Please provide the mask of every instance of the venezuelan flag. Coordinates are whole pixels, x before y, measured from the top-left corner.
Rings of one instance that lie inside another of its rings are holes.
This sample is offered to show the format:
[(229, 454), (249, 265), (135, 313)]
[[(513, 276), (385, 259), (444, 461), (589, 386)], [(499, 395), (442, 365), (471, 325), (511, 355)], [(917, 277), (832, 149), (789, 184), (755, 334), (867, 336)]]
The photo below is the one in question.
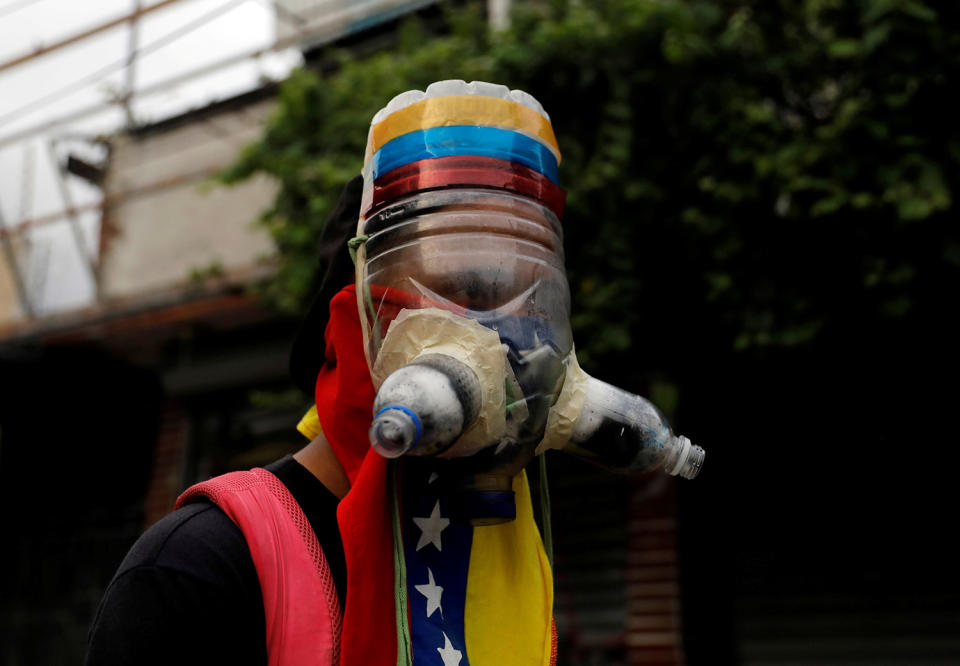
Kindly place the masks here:
[(522, 473), (513, 480), (518, 513), (515, 521), (498, 525), (473, 527), (457, 521), (451, 512), (452, 503), (440, 475), (428, 466), (405, 465), (401, 477), (399, 522), (404, 560), (399, 572), (407, 601), (406, 626), (399, 625), (399, 645), (408, 644), (413, 666), (549, 666), (555, 659), (552, 607), (553, 601), (552, 573), (534, 520), (526, 474)]

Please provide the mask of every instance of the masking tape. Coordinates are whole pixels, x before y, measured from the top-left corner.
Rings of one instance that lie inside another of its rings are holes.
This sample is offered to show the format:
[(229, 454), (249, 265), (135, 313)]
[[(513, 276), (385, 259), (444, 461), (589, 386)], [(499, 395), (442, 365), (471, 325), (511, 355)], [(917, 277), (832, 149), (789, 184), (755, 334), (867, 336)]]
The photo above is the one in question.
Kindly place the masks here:
[(544, 144), (554, 155), (559, 164), (561, 156), (551, 123), (548, 119), (536, 111), (513, 100), (475, 95), (454, 95), (427, 98), (394, 112), (371, 128), (368, 141), (367, 159), (393, 139), (415, 131), (444, 126), (469, 125), (496, 127), (518, 131)]
[(472, 320), (438, 308), (403, 309), (390, 324), (371, 372), (374, 387), (378, 388), (390, 374), (425, 354), (444, 354), (461, 361), (476, 372), (482, 389), (482, 398), (479, 414), (476, 420), (441, 457), (460, 457), (472, 454), (499, 440), (505, 432), (505, 386), (507, 363), (506, 356), (497, 333)]
[(364, 218), (368, 218), (382, 206), (402, 197), (424, 190), (453, 186), (503, 189), (536, 199), (551, 210), (558, 219), (562, 218), (566, 194), (562, 189), (534, 170), (517, 163), (490, 157), (483, 157), (470, 155), (425, 159), (394, 169), (373, 184), (373, 192), (368, 209), (362, 209)]
[(394, 169), (419, 160), (452, 156), (470, 155), (491, 157), (521, 164), (542, 174), (556, 185), (558, 181), (558, 162), (556, 156), (541, 142), (514, 131), (491, 127), (468, 125), (438, 127), (415, 131), (396, 138), (374, 153), (364, 167), (365, 181), (372, 182)]
[(557, 400), (549, 410), (547, 420), (544, 437), (536, 449), (537, 456), (548, 449), (563, 449), (572, 435), (576, 421), (579, 417), (584, 407), (586, 400), (586, 386), (589, 375), (580, 368), (573, 348), (566, 359), (566, 371), (563, 386)]

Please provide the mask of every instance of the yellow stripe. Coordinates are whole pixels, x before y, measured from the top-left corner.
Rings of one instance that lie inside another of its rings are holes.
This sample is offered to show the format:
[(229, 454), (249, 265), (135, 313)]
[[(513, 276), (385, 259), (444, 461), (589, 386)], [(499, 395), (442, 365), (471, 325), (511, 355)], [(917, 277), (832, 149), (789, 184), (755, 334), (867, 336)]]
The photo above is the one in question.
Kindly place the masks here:
[(553, 590), (552, 574), (534, 519), (526, 474), (522, 472), (513, 480), (518, 515), (515, 521), (499, 525), (474, 528), (466, 595), (465, 618), (465, 640), (471, 666), (549, 665), (551, 655)]
[(298, 423), (296, 427), (299, 432), (305, 436), (308, 440), (312, 440), (322, 432), (321, 425), (319, 421), (315, 404), (304, 415)]
[(397, 111), (372, 127), (368, 143), (368, 156), (373, 154), (389, 141), (410, 132), (438, 127), (466, 125), (489, 126), (516, 130), (538, 140), (552, 151), (560, 163), (560, 152), (551, 124), (543, 115), (515, 101), (499, 98), (474, 95), (456, 95), (424, 99)]

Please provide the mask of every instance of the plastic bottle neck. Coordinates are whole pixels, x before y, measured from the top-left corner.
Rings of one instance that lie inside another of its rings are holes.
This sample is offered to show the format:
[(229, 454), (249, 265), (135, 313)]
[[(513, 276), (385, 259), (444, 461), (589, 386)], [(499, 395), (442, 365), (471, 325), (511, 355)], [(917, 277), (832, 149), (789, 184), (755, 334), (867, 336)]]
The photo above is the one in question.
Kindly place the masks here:
[(665, 471), (672, 476), (680, 476), (686, 479), (693, 479), (698, 475), (704, 461), (705, 453), (701, 447), (692, 444), (686, 436), (677, 436), (672, 439), (672, 455), (668, 455), (664, 467)]

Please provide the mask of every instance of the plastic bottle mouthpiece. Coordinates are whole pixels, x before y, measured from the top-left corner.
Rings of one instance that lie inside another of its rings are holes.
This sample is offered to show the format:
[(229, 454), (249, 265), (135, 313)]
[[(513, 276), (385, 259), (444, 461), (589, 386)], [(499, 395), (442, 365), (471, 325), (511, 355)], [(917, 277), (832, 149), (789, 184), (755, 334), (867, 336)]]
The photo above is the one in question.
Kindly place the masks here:
[(374, 419), (369, 432), (371, 446), (384, 457), (395, 458), (409, 452), (413, 455), (436, 455), (448, 449), (465, 429), (471, 425), (478, 413), (482, 393), (476, 374), (460, 361), (440, 354), (430, 354), (419, 357), (413, 362), (394, 371), (381, 384), (374, 402)]
[(381, 455), (387, 458), (396, 458), (407, 452), (417, 444), (422, 434), (422, 426), (416, 414), (403, 406), (391, 405), (380, 410), (374, 420), (369, 432), (371, 446)]

